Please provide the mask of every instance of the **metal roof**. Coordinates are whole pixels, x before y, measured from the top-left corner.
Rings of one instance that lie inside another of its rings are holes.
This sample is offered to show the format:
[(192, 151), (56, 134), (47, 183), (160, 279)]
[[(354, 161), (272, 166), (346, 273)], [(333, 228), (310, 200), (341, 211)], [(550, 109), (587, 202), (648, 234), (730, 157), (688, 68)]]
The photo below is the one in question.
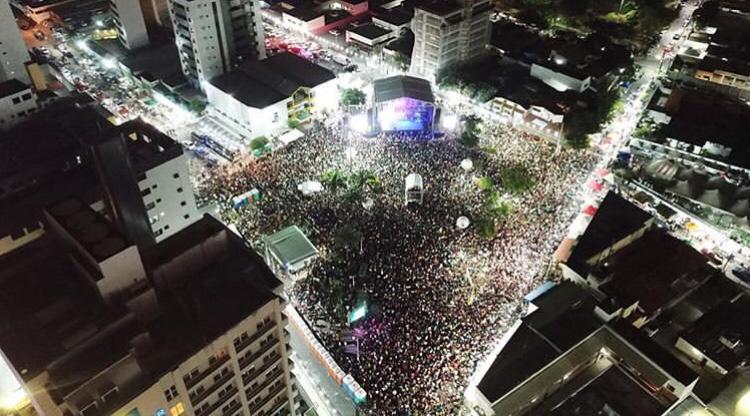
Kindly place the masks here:
[(292, 265), (299, 262), (317, 255), (318, 251), (302, 231), (296, 226), (289, 226), (266, 238), (266, 244), (268, 249), (277, 261), (283, 265)]
[(380, 103), (400, 98), (410, 98), (431, 103), (435, 102), (430, 84), (427, 80), (410, 76), (395, 76), (376, 80), (373, 82), (374, 96), (374, 103)]

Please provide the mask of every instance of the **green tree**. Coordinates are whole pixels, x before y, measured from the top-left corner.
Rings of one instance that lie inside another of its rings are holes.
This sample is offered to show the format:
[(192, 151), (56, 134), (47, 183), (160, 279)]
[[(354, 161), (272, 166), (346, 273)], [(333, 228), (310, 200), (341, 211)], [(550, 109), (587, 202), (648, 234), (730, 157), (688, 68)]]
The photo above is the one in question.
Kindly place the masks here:
[(534, 184), (534, 180), (526, 168), (519, 166), (504, 167), (500, 172), (500, 177), (504, 188), (512, 194), (519, 194), (524, 192), (531, 188)]
[(476, 223), (477, 232), (479, 236), (487, 240), (491, 240), (495, 238), (497, 234), (497, 230), (495, 222), (493, 218), (485, 217), (480, 217)]
[(207, 105), (208, 104), (204, 101), (199, 99), (196, 99), (190, 102), (190, 110), (195, 113), (200, 114), (204, 111)]
[(362, 238), (362, 234), (358, 229), (351, 225), (347, 224), (338, 228), (334, 236), (334, 242), (337, 247), (346, 251), (350, 251), (354, 248), (359, 246)]
[(364, 105), (366, 101), (366, 95), (362, 90), (354, 88), (345, 88), (342, 92), (340, 101), (343, 106), (355, 106)]
[(345, 175), (339, 170), (333, 169), (334, 170), (329, 170), (324, 173), (321, 179), (321, 183), (322, 182), (330, 189), (332, 193), (337, 193), (341, 190), (347, 188), (347, 179)]
[(269, 139), (265, 136), (259, 136), (251, 140), (250, 145), (249, 145), (251, 150), (256, 151), (262, 150), (268, 145), (269, 141)]
[(483, 176), (477, 179), (477, 186), (481, 191), (486, 192), (492, 191), (494, 187), (494, 183), (491, 177), (487, 176)]
[(472, 148), (477, 146), (479, 142), (479, 137), (475, 134), (468, 131), (463, 131), (459, 137), (458, 142), (465, 146)]
[(512, 211), (512, 205), (502, 197), (498, 191), (494, 191), (489, 194), (485, 203), (484, 210), (485, 216), (493, 219), (494, 220), (505, 220), (510, 214)]

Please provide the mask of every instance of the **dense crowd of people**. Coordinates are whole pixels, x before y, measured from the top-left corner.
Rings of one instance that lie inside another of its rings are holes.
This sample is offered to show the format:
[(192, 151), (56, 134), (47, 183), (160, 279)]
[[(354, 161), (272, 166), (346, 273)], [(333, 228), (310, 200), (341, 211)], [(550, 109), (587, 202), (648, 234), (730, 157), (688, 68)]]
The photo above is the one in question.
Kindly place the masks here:
[[(368, 317), (354, 324), (359, 341), (359, 355), (345, 348), (336, 331), (321, 331), (320, 336), (341, 367), (356, 378), (369, 395), (363, 412), (375, 415), (457, 414), (465, 387), (476, 366), (517, 317), (521, 298), (543, 279), (552, 254), (580, 205), (576, 198), (596, 160), (592, 152), (563, 149), (557, 152), (554, 145), (504, 126), (484, 125), (480, 150), (463, 147), (450, 137), (429, 140), (425, 137), (360, 137), (341, 125), (315, 125), (301, 139), (266, 156), (205, 172), (200, 190), (202, 198), (218, 202), (227, 220), (235, 224), (252, 241), (292, 224), (300, 225), (322, 253), (307, 277), (296, 284), (291, 293), (293, 303), (309, 322), (327, 321), (335, 328), (346, 328), (346, 311), (365, 299), (370, 307)], [(521, 166), (533, 179), (534, 185), (522, 194), (505, 195), (513, 210), (499, 225), (495, 239), (482, 238), (472, 226), (462, 230), (455, 221), (462, 215), (473, 221), (481, 216), (486, 195), (476, 185), (477, 176), (491, 176), (503, 193), (499, 171), (510, 166)], [(348, 176), (365, 171), (380, 179), (380, 191), (369, 190), (356, 197), (348, 197), (347, 190), (327, 186), (320, 192), (306, 197), (297, 188), (304, 181), (319, 181), (332, 169)], [(424, 203), (404, 206), (404, 180), (409, 173), (420, 173), (424, 182)], [(260, 201), (238, 211), (231, 209), (230, 198), (254, 188), (260, 191)], [(344, 246), (335, 238), (343, 226), (356, 229), (360, 240)], [(467, 172), (460, 165), (465, 158), (473, 161), (473, 169)], [(366, 197), (372, 204), (362, 204)]]

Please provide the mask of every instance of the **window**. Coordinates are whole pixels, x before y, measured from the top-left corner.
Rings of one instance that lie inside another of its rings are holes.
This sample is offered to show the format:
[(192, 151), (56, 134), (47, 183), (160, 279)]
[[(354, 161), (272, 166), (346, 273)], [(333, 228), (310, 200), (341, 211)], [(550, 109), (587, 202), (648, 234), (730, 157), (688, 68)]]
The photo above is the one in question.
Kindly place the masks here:
[(173, 179), (174, 178), (176, 179), (180, 177), (179, 173), (174, 173), (173, 175)]
[(178, 187), (180, 188), (177, 188), (177, 191), (178, 193), (182, 193), (183, 192), (183, 188), (182, 187)]
[(23, 101), (27, 101), (27, 100), (31, 99), (32, 96), (31, 93), (27, 93), (23, 95), (21, 96), (23, 97), (21, 97)]
[(149, 188), (147, 188), (143, 190), (142, 189), (141, 194), (142, 196), (146, 196), (150, 194), (151, 193), (151, 189)]
[(186, 201), (181, 201), (180, 205), (182, 206), (186, 206)]
[(185, 413), (184, 404), (183, 406), (182, 402), (178, 402), (176, 405), (170, 408), (170, 415), (173, 416), (179, 416)]
[(146, 210), (150, 210), (154, 208), (155, 207), (155, 203), (153, 202), (154, 201), (150, 202), (145, 206)]
[(164, 391), (165, 399), (169, 402), (176, 398), (177, 396), (177, 391), (176, 386), (171, 386), (170, 388)]
[(136, 177), (137, 182), (140, 182), (146, 179), (146, 175), (144, 172)]
[(160, 229), (153, 233), (157, 237), (162, 235), (164, 230)]
[(14, 97), (12, 100), (13, 104), (17, 104), (21, 102), (21, 98), (19, 97)]
[(189, 214), (186, 214), (182, 217), (185, 219), (189, 219), (190, 215), (189, 217)]

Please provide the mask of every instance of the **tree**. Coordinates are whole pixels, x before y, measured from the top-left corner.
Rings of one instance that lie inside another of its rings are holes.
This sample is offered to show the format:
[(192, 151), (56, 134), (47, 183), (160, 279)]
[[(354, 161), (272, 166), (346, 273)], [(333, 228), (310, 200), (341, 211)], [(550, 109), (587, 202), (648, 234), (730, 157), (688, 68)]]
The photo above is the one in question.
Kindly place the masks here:
[(255, 151), (259, 151), (264, 149), (268, 144), (269, 143), (269, 139), (265, 136), (259, 136), (251, 140), (250, 145), (249, 145), (251, 150)]
[(512, 194), (519, 194), (524, 192), (531, 188), (534, 184), (534, 180), (531, 176), (527, 169), (521, 166), (512, 166), (504, 168), (500, 172), (500, 177), (504, 188)]
[(346, 251), (350, 251), (354, 247), (358, 247), (362, 239), (362, 235), (360, 231), (351, 225), (347, 224), (338, 228), (334, 236), (334, 242), (336, 246)]
[(477, 232), (479, 236), (487, 240), (491, 240), (495, 238), (497, 234), (497, 230), (496, 225), (494, 219), (486, 217), (480, 217), (476, 223)]
[(366, 101), (366, 95), (362, 90), (354, 88), (347, 88), (342, 91), (341, 96), (341, 105), (346, 106), (355, 106), (364, 105)]
[(479, 137), (477, 135), (467, 131), (464, 131), (459, 137), (459, 138), (458, 142), (467, 147), (475, 147), (477, 146), (479, 141)]
[(494, 183), (491, 177), (487, 176), (483, 176), (477, 179), (477, 186), (481, 191), (488, 192), (492, 190), (494, 186)]
[(324, 173), (321, 181), (329, 187), (332, 193), (336, 193), (341, 190), (347, 188), (347, 178), (341, 171), (333, 169), (335, 170), (329, 170)]
[(512, 211), (512, 208), (509, 202), (504, 199), (498, 191), (494, 191), (489, 194), (485, 203), (484, 212), (486, 217), (492, 218), (494, 220), (505, 220), (509, 216)]
[(208, 104), (204, 101), (199, 99), (197, 99), (190, 102), (190, 110), (194, 112), (194, 113), (201, 114), (205, 109), (207, 105)]

